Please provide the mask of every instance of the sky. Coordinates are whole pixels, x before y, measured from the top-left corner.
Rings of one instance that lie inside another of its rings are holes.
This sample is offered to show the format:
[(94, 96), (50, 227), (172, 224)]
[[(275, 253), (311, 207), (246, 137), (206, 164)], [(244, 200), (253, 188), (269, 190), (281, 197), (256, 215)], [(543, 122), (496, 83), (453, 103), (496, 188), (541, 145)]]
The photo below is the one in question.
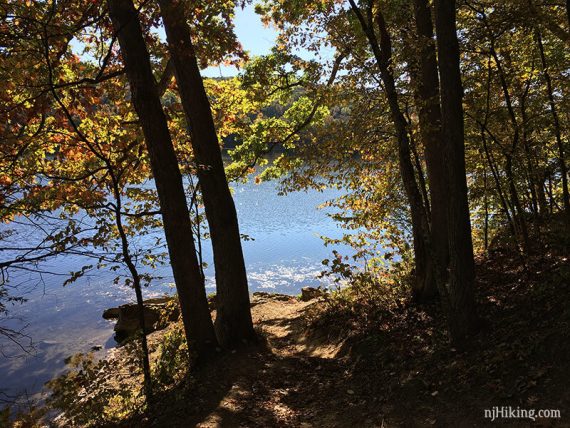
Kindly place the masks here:
[[(236, 35), (245, 50), (252, 56), (256, 56), (265, 55), (269, 53), (275, 42), (277, 36), (277, 32), (275, 28), (264, 26), (259, 15), (255, 13), (253, 5), (248, 5), (243, 9), (238, 6), (235, 10), (235, 17), (234, 22)], [(221, 66), (217, 67), (208, 67), (201, 72), (204, 77), (229, 77), (237, 75), (239, 71), (233, 66)], [(76, 39), (73, 39), (70, 44), (72, 51), (81, 56), (85, 60), (93, 60), (92, 56), (83, 52), (84, 45)], [(164, 41), (166, 37), (163, 27), (155, 31)]]
[[(277, 34), (274, 28), (264, 26), (261, 21), (260, 16), (256, 14), (252, 5), (248, 5), (245, 9), (236, 8), (235, 18), (234, 22), (236, 35), (245, 50), (252, 56), (264, 55), (269, 53), (274, 44)], [(233, 66), (222, 66), (218, 67), (209, 67), (201, 72), (204, 77), (224, 77), (235, 76), (239, 71)]]

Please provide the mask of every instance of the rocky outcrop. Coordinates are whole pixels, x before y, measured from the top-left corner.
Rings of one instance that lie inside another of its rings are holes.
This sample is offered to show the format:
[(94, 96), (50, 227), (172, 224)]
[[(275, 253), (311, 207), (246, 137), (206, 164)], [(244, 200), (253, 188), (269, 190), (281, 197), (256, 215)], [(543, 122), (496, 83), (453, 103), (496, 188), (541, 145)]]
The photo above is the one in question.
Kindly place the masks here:
[(253, 292), (251, 300), (251, 306), (252, 308), (257, 305), (262, 303), (266, 303), (269, 301), (280, 301), (285, 302), (297, 300), (294, 296), (282, 294), (275, 293), (261, 292)]
[[(148, 333), (164, 328), (170, 322), (175, 321), (178, 317), (178, 306), (172, 303), (173, 297), (163, 297), (145, 300), (144, 305), (144, 315), (145, 325)], [(104, 319), (116, 319), (117, 322), (114, 328), (115, 334), (115, 340), (120, 343), (124, 341), (141, 329), (137, 304), (126, 304), (115, 308), (110, 308), (104, 311), (102, 315)]]
[(321, 288), (307, 287), (303, 287), (301, 290), (301, 300), (305, 302), (311, 300), (318, 298), (323, 296), (325, 292)]

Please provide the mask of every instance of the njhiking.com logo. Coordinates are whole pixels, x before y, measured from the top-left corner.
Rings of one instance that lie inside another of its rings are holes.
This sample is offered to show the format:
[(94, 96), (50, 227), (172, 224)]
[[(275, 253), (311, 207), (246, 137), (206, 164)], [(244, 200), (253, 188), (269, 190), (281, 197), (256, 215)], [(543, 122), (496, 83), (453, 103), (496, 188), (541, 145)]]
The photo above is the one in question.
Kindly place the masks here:
[(561, 411), (558, 409), (521, 409), (520, 407), (502, 406), (495, 406), (490, 409), (484, 409), (484, 417), (493, 421), (497, 419), (526, 419), (534, 421), (538, 419), (548, 418), (561, 419)]

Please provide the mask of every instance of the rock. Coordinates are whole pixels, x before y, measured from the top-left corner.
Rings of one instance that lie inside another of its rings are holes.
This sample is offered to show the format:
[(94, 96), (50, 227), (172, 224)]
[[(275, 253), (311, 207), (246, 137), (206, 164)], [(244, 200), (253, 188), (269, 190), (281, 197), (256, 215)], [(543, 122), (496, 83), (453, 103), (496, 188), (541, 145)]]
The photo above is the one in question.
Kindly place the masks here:
[(303, 287), (301, 290), (301, 300), (306, 302), (307, 301), (318, 298), (324, 295), (324, 291), (323, 290), (319, 288), (309, 287)]
[(261, 292), (253, 292), (251, 299), (251, 308), (259, 304), (266, 303), (272, 301), (281, 301), (285, 302), (294, 301), (297, 299), (294, 296), (275, 293)]
[[(103, 318), (108, 319), (118, 319), (114, 328), (115, 334), (115, 339), (119, 344), (140, 330), (141, 326), (140, 327), (138, 308), (136, 304), (126, 304), (118, 307), (108, 309), (103, 312)], [(152, 332), (165, 327), (167, 325), (162, 321), (175, 321), (178, 317), (178, 307), (175, 305), (172, 311), (166, 311), (168, 303), (172, 301), (173, 297), (164, 297), (145, 300), (144, 305), (144, 319), (147, 332)], [(166, 319), (162, 318), (166, 315)]]
[(120, 309), (118, 308), (110, 308), (105, 310), (104, 311), (102, 317), (107, 320), (114, 319), (118, 319), (119, 317)]

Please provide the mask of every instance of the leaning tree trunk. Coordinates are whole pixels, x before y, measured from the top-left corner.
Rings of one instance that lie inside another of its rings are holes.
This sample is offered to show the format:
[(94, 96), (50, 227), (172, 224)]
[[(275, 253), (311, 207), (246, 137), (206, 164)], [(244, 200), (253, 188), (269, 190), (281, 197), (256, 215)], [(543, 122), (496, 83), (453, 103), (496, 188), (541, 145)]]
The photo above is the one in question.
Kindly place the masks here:
[(212, 242), (217, 288), (217, 315), (215, 325), (218, 338), (223, 346), (230, 347), (256, 339), (252, 322), (247, 278), (236, 211), (226, 177), (219, 144), (208, 98), (204, 88), (182, 2), (175, 0), (160, 0), (159, 2), (167, 36), (169, 49), (174, 65), (176, 79), (191, 135), (191, 139)]
[(439, 280), (445, 282), (449, 255), (447, 231), (447, 183), (441, 127), (441, 114), (438, 70), (431, 12), (428, 0), (414, 0), (414, 11), (417, 35), (419, 40), (419, 76), (417, 88), (417, 98), (419, 106), (419, 122), (420, 132), (424, 145), (431, 202), (431, 241), (436, 259), (436, 265)]
[(379, 30), (380, 38), (378, 39), (374, 30), (374, 26), (372, 6), (368, 7), (365, 18), (354, 0), (350, 0), (351, 8), (357, 17), (362, 29), (368, 40), (378, 66), (389, 106), (391, 116), (397, 134), (399, 165), (404, 188), (410, 207), (416, 270), (413, 293), (416, 299), (423, 300), (427, 290), (431, 290), (427, 294), (433, 294), (432, 287), (435, 282), (433, 260), (429, 237), (430, 233), (426, 210), (423, 201), (416, 179), (410, 152), (410, 143), (407, 124), (399, 103), (394, 77), (391, 70), (391, 57), (392, 53), (391, 40), (385, 24), (384, 18), (380, 10), (375, 11), (376, 24)]
[(505, 100), (507, 110), (513, 130), (513, 134), (511, 146), (509, 150), (503, 150), (505, 159), (505, 172), (507, 179), (515, 223), (517, 227), (517, 231), (520, 235), (520, 240), (524, 253), (528, 252), (530, 244), (527, 223), (525, 217), (525, 213), (520, 202), (515, 182), (515, 178), (513, 170), (513, 159), (518, 148), (520, 137), (519, 127), (508, 85), (506, 76), (499, 57), (494, 47), (494, 39), (491, 39), (490, 52), (493, 58), (497, 68), (497, 72)]
[(450, 261), (447, 288), (446, 286), (450, 335), (453, 341), (460, 342), (477, 329), (477, 319), (474, 292), (474, 261), (468, 201), (465, 163), (464, 126), (462, 99), (463, 90), (461, 79), (459, 45), (456, 30), (456, 7), (455, 0), (435, 0), (437, 42), (440, 78), (442, 118), (442, 131), (444, 140), (448, 182), (448, 236)]
[(109, 11), (117, 35), (131, 90), (132, 102), (141, 122), (146, 144), (157, 189), (171, 264), (178, 294), (186, 337), (191, 351), (197, 351), (199, 359), (205, 357), (216, 349), (217, 343), (206, 295), (204, 284), (196, 254), (190, 218), (181, 175), (173, 145), (152, 72), (149, 53), (145, 44), (137, 12), (131, 0), (108, 0)]

